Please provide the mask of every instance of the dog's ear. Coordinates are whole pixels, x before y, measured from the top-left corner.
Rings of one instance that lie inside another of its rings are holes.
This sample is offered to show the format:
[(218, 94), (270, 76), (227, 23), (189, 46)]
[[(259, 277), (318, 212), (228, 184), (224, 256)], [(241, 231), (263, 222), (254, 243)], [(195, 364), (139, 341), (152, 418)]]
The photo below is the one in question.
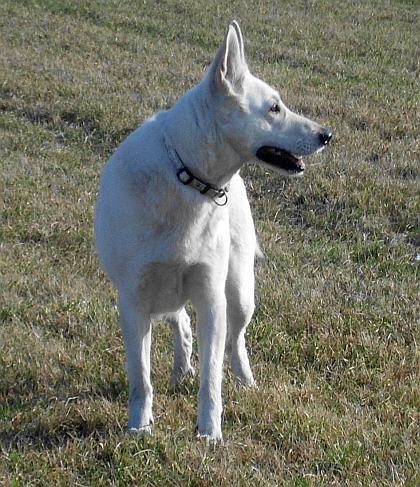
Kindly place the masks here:
[(243, 39), (238, 23), (234, 20), (229, 26), (224, 41), (220, 47), (210, 70), (210, 73), (217, 88), (229, 94), (237, 94), (242, 92), (242, 80), (247, 68), (244, 56)]
[(233, 26), (236, 32), (237, 38), (239, 43), (241, 56), (242, 58), (242, 60), (245, 64), (244, 47), (244, 43), (242, 35), (238, 22), (235, 20), (233, 20), (230, 25)]

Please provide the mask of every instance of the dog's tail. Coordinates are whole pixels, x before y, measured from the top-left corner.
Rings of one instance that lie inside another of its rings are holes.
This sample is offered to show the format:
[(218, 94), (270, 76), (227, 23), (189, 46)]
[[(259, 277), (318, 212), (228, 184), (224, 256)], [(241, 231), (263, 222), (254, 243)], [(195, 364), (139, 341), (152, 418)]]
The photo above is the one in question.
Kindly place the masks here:
[(265, 256), (263, 253), (259, 243), (258, 238), (256, 242), (255, 254), (255, 258), (257, 261), (261, 261), (265, 260)]

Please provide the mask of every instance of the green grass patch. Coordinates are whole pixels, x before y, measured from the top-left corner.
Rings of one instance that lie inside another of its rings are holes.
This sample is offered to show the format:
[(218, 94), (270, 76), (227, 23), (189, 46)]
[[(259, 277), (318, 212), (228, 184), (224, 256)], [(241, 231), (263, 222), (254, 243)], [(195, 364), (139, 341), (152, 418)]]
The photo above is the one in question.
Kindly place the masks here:
[[(418, 466), (418, 341), (419, 169), (418, 10), (415, 2), (401, 1), (334, 2), (329, 0), (290, 2), (178, 2), (3, 0), (0, 6), (0, 133), (1, 274), (0, 347), (0, 485), (23, 486), (41, 485), (253, 486), (416, 486), (420, 482)], [(334, 129), (334, 143), (322, 156), (311, 159), (304, 179), (285, 180), (256, 166), (243, 169), (265, 258), (257, 267), (257, 309), (248, 333), (250, 354), (259, 389), (238, 391), (227, 368), (224, 389), (224, 445), (211, 449), (194, 437), (198, 381), (192, 378), (177, 395), (168, 386), (172, 356), (170, 331), (160, 324), (154, 329), (153, 366), (156, 424), (152, 438), (134, 439), (125, 434), (127, 393), (123, 346), (117, 323), (116, 296), (100, 270), (92, 248), (92, 217), (101, 167), (119, 142), (151, 113), (171, 106), (178, 96), (200, 79), (223, 36), (228, 20), (240, 20), (251, 70), (278, 88), (287, 104)]]

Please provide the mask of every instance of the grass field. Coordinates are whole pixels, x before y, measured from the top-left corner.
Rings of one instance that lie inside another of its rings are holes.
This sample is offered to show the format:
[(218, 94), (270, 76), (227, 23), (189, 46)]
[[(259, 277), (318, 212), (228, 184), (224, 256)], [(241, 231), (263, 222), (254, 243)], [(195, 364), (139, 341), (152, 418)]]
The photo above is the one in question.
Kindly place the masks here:
[[(1, 311), (0, 338), (0, 486), (296, 486), (416, 486), (420, 485), (418, 320), (420, 315), (418, 278), (419, 152), (419, 10), (417, 1), (355, 1), (312, 0), (291, 2), (129, 1), (0, 0)], [(212, 450), (193, 436), (198, 379), (191, 380), (178, 395), (170, 391), (171, 336), (166, 326), (156, 324), (153, 341), (153, 368), (155, 427), (152, 437), (136, 439), (125, 435), (127, 393), (123, 347), (117, 320), (116, 295), (100, 270), (92, 246), (92, 215), (101, 167), (117, 144), (147, 116), (167, 106), (200, 79), (222, 38), (229, 19), (240, 20), (252, 71), (279, 89), (288, 106), (334, 129), (334, 144), (310, 165), (304, 178), (288, 181), (252, 165), (243, 170), (265, 259), (257, 268), (257, 309), (247, 337), (258, 389), (238, 391), (227, 368), (224, 385), (224, 445)]]

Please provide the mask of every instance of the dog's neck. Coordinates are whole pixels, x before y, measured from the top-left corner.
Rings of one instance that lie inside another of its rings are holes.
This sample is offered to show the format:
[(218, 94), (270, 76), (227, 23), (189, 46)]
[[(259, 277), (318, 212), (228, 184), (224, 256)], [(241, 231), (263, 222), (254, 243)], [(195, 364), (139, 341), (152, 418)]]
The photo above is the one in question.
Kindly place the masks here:
[(164, 127), (167, 142), (177, 153), (186, 167), (198, 178), (216, 188), (223, 188), (228, 184), (233, 176), (240, 168), (243, 163), (239, 155), (223, 137), (215, 120), (215, 109), (211, 105), (205, 82), (201, 83), (187, 93), (167, 112)]

